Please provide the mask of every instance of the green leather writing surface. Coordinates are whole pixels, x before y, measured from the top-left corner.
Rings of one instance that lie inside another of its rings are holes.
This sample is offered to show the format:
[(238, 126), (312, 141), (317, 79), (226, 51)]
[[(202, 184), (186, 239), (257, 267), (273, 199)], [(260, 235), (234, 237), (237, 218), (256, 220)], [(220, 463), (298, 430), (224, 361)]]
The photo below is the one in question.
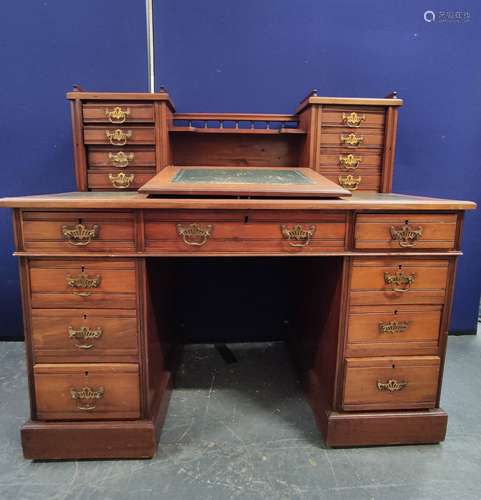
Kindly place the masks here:
[(227, 169), (223, 168), (203, 168), (201, 169), (181, 169), (172, 179), (172, 183), (205, 184), (307, 184), (312, 184), (315, 182), (302, 173), (295, 170), (264, 168), (249, 169), (247, 168), (231, 168)]

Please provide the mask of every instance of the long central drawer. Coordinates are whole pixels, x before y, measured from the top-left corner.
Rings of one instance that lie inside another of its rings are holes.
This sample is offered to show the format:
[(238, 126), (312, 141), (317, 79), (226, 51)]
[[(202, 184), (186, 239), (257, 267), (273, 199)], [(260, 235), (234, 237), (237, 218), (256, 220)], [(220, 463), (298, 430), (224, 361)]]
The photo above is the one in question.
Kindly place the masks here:
[(240, 252), (244, 253), (267, 252), (315, 253), (320, 251), (341, 250), (345, 249), (346, 229), (346, 215), (341, 213), (322, 214), (310, 212), (300, 212), (280, 214), (274, 211), (252, 212), (231, 211), (221, 212), (198, 211), (152, 212), (147, 211), (144, 216), (145, 228), (145, 250), (173, 252), (206, 252)]

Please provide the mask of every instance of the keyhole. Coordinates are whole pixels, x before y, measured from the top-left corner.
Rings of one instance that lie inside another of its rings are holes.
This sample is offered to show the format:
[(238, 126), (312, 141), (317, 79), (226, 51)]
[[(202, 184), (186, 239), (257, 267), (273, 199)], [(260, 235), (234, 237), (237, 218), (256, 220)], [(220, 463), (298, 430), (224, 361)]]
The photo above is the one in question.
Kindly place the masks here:
[(87, 315), (85, 314), (83, 314), (83, 319), (86, 320), (87, 319)]
[(78, 221), (79, 224), (82, 224), (83, 219), (81, 218), (79, 218)]
[(89, 372), (87, 371), (84, 372), (84, 373), (86, 377), (88, 376)]
[(244, 223), (246, 223), (247, 224), (249, 220), (249, 216), (247, 214), (244, 218)]
[(407, 220), (405, 220), (405, 225), (408, 225), (409, 223), (409, 221)]
[(83, 266), (81, 266), (81, 272), (84, 273), (85, 267)]
[(402, 265), (400, 265), (398, 267), (400, 271), (402, 269)]
[(397, 315), (398, 314), (398, 310), (394, 310), (394, 315)]
[(392, 368), (395, 368), (395, 364), (392, 364)]

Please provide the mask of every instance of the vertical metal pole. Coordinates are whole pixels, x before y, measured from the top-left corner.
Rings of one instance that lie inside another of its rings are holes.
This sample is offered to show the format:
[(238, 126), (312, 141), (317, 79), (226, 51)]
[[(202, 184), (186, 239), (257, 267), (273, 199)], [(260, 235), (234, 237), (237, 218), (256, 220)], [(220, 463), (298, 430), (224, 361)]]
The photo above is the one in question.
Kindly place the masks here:
[(153, 0), (146, 0), (146, 23), (147, 45), (147, 53), (148, 75), (148, 88), (150, 93), (155, 93), (155, 79), (154, 56), (154, 40), (153, 17)]

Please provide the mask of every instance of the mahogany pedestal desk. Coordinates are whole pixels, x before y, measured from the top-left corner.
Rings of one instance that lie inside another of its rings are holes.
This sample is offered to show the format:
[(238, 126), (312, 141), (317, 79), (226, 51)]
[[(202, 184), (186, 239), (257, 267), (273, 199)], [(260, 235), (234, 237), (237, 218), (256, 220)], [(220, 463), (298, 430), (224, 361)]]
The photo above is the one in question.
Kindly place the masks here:
[[(179, 261), (195, 256), (200, 266), (210, 259), (277, 259), (288, 306), (284, 313), (288, 329), (286, 344), (299, 371), (318, 426), (328, 447), (442, 442), (448, 417), (439, 404), (456, 260), (459, 255), (463, 212), (474, 207), (474, 203), (390, 194), (395, 130), (395, 107), (402, 103), (396, 99), (338, 99), (310, 96), (294, 115), (175, 115), (168, 94), (91, 94), (77, 91), (68, 95), (72, 99), (78, 193), (1, 199), (0, 205), (14, 208), (16, 251), (20, 265), (31, 409), (31, 419), (21, 429), (24, 457), (34, 459), (153, 457), (168, 404), (178, 345), (174, 310), (187, 286), (202, 292), (202, 285), (194, 277), (178, 279)], [(167, 165), (301, 166), (320, 171), (355, 192), (351, 198), (314, 199), (155, 197), (134, 191)], [(257, 129), (257, 122), (277, 121), (284, 125)], [(196, 129), (195, 120), (217, 122)], [(216, 303), (205, 313), (216, 319)], [(255, 303), (256, 276), (252, 275), (252, 296)], [(232, 129), (222, 122), (234, 121)]]

